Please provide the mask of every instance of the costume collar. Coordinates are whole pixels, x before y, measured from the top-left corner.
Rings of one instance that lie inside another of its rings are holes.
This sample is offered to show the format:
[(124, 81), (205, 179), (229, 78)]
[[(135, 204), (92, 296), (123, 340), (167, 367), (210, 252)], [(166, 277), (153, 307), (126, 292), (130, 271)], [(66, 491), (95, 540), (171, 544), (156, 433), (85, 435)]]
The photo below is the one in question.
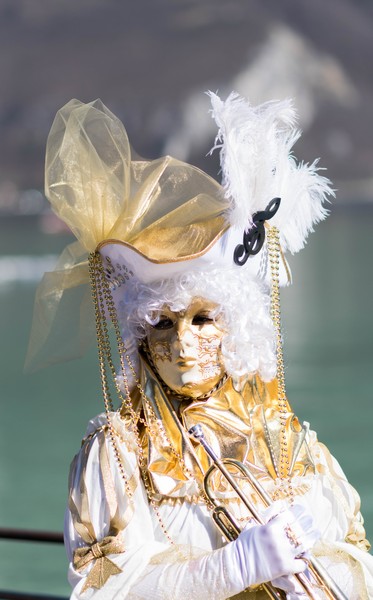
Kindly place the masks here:
[[(220, 457), (237, 459), (248, 465), (259, 479), (277, 479), (280, 456), (280, 427), (276, 380), (266, 384), (257, 376), (251, 377), (244, 382), (236, 383), (229, 377), (224, 384), (207, 399), (181, 403), (178, 412), (164, 390), (162, 384), (143, 357), (141, 363), (141, 379), (146, 398), (141, 400), (143, 413), (149, 425), (143, 436), (143, 444), (147, 454), (147, 467), (155, 496), (161, 497), (165, 496), (191, 498), (197, 495), (205, 473), (210, 466), (208, 457), (202, 447), (191, 440), (187, 432), (191, 426), (200, 423), (203, 427), (206, 439)], [(303, 475), (313, 470), (313, 464), (305, 441), (306, 431), (289, 407), (286, 428), (287, 441), (291, 460), (291, 475)], [(193, 473), (194, 481), (188, 476)]]

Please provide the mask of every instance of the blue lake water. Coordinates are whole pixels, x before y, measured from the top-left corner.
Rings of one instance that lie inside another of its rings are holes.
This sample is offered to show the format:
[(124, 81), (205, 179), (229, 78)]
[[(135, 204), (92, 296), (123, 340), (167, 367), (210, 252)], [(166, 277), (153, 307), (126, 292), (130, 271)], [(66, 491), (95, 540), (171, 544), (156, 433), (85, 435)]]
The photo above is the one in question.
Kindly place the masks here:
[[(313, 234), (306, 249), (290, 259), (295, 284), (282, 292), (283, 320), (288, 395), (300, 419), (309, 421), (321, 439), (338, 458), (350, 480), (360, 493), (368, 537), (373, 538), (373, 402), (370, 379), (373, 368), (373, 325), (372, 308), (373, 286), (370, 241), (373, 224), (373, 209), (363, 208), (359, 210), (339, 209)], [(35, 288), (43, 270), (48, 267), (70, 239), (66, 236), (51, 236), (41, 233), (35, 220), (5, 220), (0, 225), (0, 279), (1, 393), (0, 526), (62, 530), (69, 464), (80, 443), (88, 419), (102, 410), (96, 355), (94, 348), (81, 360), (54, 366), (31, 375), (24, 375), (22, 370), (29, 334)], [(0, 588), (67, 595), (66, 558), (62, 547), (2, 541), (0, 545)]]

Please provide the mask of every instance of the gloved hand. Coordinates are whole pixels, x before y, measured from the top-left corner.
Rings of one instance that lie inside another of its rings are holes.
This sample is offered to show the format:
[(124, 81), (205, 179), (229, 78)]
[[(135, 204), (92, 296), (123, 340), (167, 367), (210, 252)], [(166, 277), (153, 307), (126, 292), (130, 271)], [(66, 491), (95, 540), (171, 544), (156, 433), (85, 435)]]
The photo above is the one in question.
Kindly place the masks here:
[(319, 538), (319, 532), (314, 528), (312, 516), (299, 504), (285, 509), (282, 501), (272, 505), (264, 517), (268, 521), (263, 525), (248, 525), (234, 542), (230, 543), (225, 549), (229, 555), (229, 560), (236, 576), (241, 578), (242, 589), (254, 585), (275, 580), (280, 577), (302, 572), (306, 569), (306, 563), (300, 557), (309, 550)]
[[(305, 592), (303, 588), (297, 580), (293, 577), (285, 576), (277, 578), (271, 582), (275, 588), (280, 589), (286, 592), (286, 600), (309, 600), (309, 595)], [(322, 592), (318, 593), (317, 588), (314, 586), (312, 591), (315, 598), (319, 600), (324, 600), (325, 596)]]

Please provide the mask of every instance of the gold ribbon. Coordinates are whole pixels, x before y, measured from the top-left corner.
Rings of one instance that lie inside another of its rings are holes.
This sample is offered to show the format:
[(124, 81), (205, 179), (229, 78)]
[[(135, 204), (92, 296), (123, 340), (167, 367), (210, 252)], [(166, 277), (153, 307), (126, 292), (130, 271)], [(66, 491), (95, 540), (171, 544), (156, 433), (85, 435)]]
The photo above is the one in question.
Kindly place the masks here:
[(121, 573), (122, 569), (117, 566), (114, 562), (107, 558), (107, 555), (124, 553), (125, 549), (124, 543), (116, 536), (106, 536), (101, 542), (97, 542), (89, 546), (82, 547), (75, 550), (73, 560), (74, 568), (80, 572), (87, 568), (94, 560), (95, 562), (87, 577), (81, 592), (85, 592), (88, 588), (102, 588), (110, 576)]

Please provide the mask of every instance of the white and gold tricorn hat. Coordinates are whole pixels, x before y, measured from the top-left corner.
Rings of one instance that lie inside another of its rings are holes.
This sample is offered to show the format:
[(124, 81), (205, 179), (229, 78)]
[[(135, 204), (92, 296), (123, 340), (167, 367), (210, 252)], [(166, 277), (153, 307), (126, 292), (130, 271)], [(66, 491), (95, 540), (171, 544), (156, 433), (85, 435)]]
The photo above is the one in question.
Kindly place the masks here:
[[(47, 141), (45, 192), (55, 212), (69, 227), (78, 240), (66, 248), (53, 272), (45, 275), (37, 291), (32, 332), (26, 367), (32, 370), (40, 366), (81, 355), (94, 337), (94, 322), (89, 286), (88, 256), (99, 251), (112, 291), (129, 284), (132, 278), (147, 283), (172, 277), (185, 271), (234, 268), (242, 270), (242, 276), (258, 277), (265, 280), (269, 277), (265, 238), (267, 223), (278, 228), (282, 253), (301, 250), (314, 224), (327, 215), (323, 204), (328, 194), (333, 194), (327, 179), (319, 174), (316, 162), (310, 165), (298, 163), (290, 152), (300, 134), (295, 125), (296, 116), (291, 101), (271, 102), (255, 107), (233, 93), (224, 101), (210, 92), (213, 116), (219, 128), (215, 148), (220, 148), (222, 185), (199, 169), (168, 156), (148, 162), (133, 156), (124, 125), (99, 100), (86, 104), (73, 99), (57, 113)], [(280, 281), (286, 284), (291, 276), (284, 257), (280, 269)]]

